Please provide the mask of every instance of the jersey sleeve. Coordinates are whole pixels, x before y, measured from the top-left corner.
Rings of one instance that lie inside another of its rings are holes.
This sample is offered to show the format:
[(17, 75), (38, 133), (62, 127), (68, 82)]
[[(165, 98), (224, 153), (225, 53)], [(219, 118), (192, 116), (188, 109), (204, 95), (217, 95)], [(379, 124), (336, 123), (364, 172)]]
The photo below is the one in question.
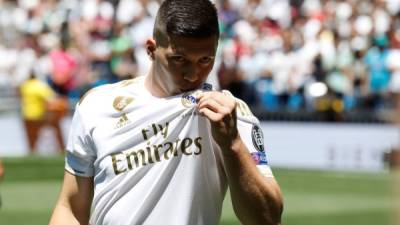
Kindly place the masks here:
[(72, 121), (66, 149), (65, 169), (70, 173), (77, 176), (90, 177), (94, 176), (94, 162), (96, 158), (95, 150), (91, 135), (88, 129), (85, 125), (85, 121), (82, 117), (81, 108), (77, 105)]
[(259, 120), (251, 113), (251, 111), (245, 102), (237, 98), (237, 106), (236, 110), (237, 114), (237, 126), (240, 136), (245, 144), (259, 171), (266, 177), (273, 177), (272, 171), (269, 165), (267, 154), (267, 150), (264, 144), (264, 138), (262, 129), (261, 129)]

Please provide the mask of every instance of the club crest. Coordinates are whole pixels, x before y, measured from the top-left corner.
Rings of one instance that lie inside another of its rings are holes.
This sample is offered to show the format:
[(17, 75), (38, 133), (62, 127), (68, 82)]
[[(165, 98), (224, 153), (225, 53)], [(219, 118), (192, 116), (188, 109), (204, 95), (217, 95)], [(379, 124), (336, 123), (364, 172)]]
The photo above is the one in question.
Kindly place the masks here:
[(181, 100), (182, 105), (187, 108), (190, 108), (196, 105), (197, 103), (197, 97), (200, 92), (198, 91), (194, 92), (185, 93), (183, 94)]
[(115, 98), (114, 103), (113, 101), (113, 106), (117, 111), (121, 111), (135, 99), (132, 97), (118, 96), (120, 97)]

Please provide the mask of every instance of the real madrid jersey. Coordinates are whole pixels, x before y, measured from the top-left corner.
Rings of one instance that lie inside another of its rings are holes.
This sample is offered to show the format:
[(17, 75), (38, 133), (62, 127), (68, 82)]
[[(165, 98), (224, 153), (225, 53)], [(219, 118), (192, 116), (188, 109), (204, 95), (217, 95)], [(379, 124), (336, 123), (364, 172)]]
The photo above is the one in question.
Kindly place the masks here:
[[(137, 225), (141, 224), (186, 225), (214, 225), (219, 223), (223, 199), (227, 188), (227, 181), (222, 154), (212, 138), (208, 119), (198, 114), (196, 106), (196, 91), (165, 98), (156, 98), (149, 93), (144, 86), (144, 76), (133, 80), (102, 86), (89, 92), (76, 107), (68, 140), (66, 162), (66, 170), (77, 176), (94, 177), (94, 194), (90, 224), (95, 225)], [(262, 133), (258, 125), (258, 120), (253, 116), (245, 103), (237, 99), (238, 129), (243, 140), (261, 173), (268, 177), (272, 175), (266, 159)]]

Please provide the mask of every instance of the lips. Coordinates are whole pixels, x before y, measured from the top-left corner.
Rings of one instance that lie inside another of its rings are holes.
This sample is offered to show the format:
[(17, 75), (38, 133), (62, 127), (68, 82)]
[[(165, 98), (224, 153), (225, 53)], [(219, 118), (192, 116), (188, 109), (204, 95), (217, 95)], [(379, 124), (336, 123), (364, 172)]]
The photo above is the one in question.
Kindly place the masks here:
[(193, 91), (194, 90), (198, 88), (188, 88), (186, 89), (179, 89), (181, 93)]
[(192, 84), (188, 85), (184, 85), (184, 88), (179, 88), (179, 90), (181, 93), (186, 92), (192, 91), (197, 89), (201, 88), (202, 85), (200, 84)]

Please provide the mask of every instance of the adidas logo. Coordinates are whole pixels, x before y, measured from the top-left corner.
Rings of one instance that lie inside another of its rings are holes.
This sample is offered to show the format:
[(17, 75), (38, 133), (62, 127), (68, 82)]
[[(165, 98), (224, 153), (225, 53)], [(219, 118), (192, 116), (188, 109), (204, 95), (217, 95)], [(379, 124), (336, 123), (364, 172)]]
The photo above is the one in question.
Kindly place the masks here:
[(123, 113), (121, 117), (119, 119), (115, 127), (115, 129), (118, 129), (123, 127), (131, 123), (131, 122), (125, 113)]

